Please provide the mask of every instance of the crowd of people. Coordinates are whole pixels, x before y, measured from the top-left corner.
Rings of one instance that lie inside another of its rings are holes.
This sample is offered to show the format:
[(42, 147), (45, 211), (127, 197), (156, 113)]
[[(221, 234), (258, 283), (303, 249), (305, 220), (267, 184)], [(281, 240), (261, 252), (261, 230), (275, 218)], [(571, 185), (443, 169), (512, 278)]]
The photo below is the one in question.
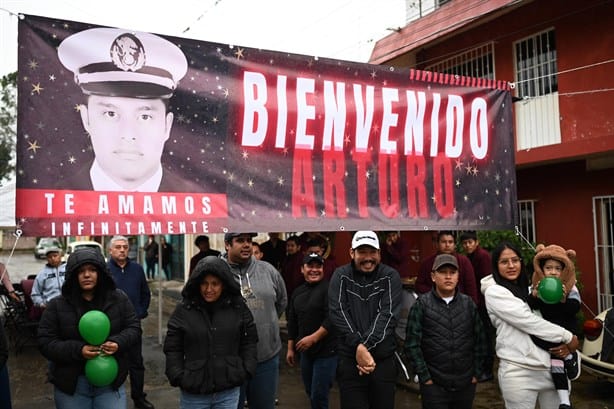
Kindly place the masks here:
[[(284, 315), (287, 322), (286, 364), (298, 367), (311, 408), (328, 408), (330, 387), (337, 382), (341, 409), (393, 409), (399, 369), (408, 363), (417, 377), (423, 408), (472, 408), (478, 382), (497, 380), (506, 408), (571, 409), (570, 383), (580, 375), (576, 317), (581, 301), (575, 278), (574, 251), (555, 245), (538, 245), (533, 260), (524, 260), (520, 249), (514, 243), (502, 242), (490, 252), (481, 247), (476, 231), (437, 232), (435, 253), (423, 259), (417, 272), (409, 272), (410, 248), (398, 232), (358, 231), (352, 237), (347, 264), (337, 265), (327, 235), (313, 232), (283, 237), (280, 233), (270, 233), (267, 242), (255, 242), (256, 232), (226, 232), (223, 252), (211, 249), (208, 236), (198, 236), (193, 244), (200, 250), (190, 261), (190, 275), (181, 293), (182, 298), (169, 319), (163, 351), (166, 357), (166, 374), (171, 385), (180, 388), (180, 408), (272, 409), (276, 405), (282, 344), (280, 320)], [(109, 241), (108, 261), (97, 251), (83, 248), (72, 253), (65, 264), (60, 263), (61, 249), (51, 247), (47, 252), (47, 263), (35, 279), (31, 296), (41, 314), (38, 335), (39, 350), (48, 361), (48, 374), (57, 408), (90, 407), (126, 408), (125, 378), (130, 377), (130, 396), (136, 408), (154, 408), (145, 395), (140, 321), (146, 317), (150, 299), (146, 270), (129, 256), (129, 240), (117, 235)], [(79, 333), (79, 319), (90, 310), (103, 311), (110, 319), (110, 333), (104, 344), (90, 345)], [(84, 372), (86, 362), (103, 354), (117, 357), (118, 371), (113, 383), (103, 386), (93, 385)], [(563, 294), (560, 300), (544, 302), (537, 288), (546, 276), (562, 280)], [(10, 402), (4, 336), (0, 333), (0, 392), (4, 401)], [(403, 318), (401, 311), (403, 284), (409, 275), (414, 276), (417, 299)], [(0, 267), (8, 296), (16, 296), (5, 267)], [(403, 338), (398, 336), (397, 322), (404, 320)], [(156, 246), (160, 245), (150, 238), (146, 247)]]

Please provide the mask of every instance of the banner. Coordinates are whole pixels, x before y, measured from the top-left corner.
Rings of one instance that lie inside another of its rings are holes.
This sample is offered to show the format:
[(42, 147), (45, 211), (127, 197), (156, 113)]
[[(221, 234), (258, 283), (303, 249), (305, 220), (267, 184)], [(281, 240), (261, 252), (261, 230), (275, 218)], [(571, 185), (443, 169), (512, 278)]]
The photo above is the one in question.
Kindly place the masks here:
[(511, 96), (505, 82), (297, 55), (25, 15), (19, 23), (16, 224), (28, 236), (217, 233), (229, 231), (285, 231), (510, 229), (517, 219)]

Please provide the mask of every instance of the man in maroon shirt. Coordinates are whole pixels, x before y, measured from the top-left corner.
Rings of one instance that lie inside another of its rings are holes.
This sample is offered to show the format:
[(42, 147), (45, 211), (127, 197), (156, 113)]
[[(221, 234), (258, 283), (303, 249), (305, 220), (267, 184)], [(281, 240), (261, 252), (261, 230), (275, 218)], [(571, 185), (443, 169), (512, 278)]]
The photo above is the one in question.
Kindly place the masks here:
[(475, 275), (471, 262), (466, 256), (456, 253), (455, 248), (455, 239), (452, 231), (440, 231), (437, 236), (437, 252), (423, 261), (419, 270), (415, 285), (416, 293), (421, 294), (429, 292), (433, 286), (431, 275), (432, 268), (435, 257), (439, 254), (453, 254), (457, 259), (459, 267), (459, 281), (458, 285), (459, 291), (471, 297), (478, 306), (479, 302), (478, 292)]

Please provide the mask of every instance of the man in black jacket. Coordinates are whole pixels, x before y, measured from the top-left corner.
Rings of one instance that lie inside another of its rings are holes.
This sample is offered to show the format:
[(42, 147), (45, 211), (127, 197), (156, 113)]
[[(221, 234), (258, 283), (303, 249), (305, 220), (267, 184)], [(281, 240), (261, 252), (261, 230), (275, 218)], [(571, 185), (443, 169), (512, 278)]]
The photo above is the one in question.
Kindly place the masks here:
[(402, 286), (398, 272), (390, 267), (381, 263), (379, 239), (374, 231), (358, 231), (353, 237), (350, 251), (351, 263), (340, 267), (334, 272), (328, 292), (329, 308), (329, 316), (339, 334), (337, 380), (339, 385), (341, 409), (393, 409), (397, 372), (395, 357), (396, 343), (394, 329), (399, 316)]

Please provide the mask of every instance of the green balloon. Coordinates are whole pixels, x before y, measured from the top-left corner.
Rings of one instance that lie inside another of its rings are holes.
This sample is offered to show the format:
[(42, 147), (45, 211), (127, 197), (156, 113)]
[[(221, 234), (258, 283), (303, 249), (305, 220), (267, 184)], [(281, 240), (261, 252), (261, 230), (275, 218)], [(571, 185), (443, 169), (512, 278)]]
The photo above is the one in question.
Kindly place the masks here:
[(108, 317), (104, 312), (97, 310), (91, 310), (82, 316), (78, 324), (79, 332), (83, 339), (90, 344), (98, 346), (105, 342), (110, 332), (110, 321)]
[(538, 296), (544, 303), (549, 304), (554, 304), (560, 302), (563, 296), (563, 288), (561, 280), (555, 277), (546, 277), (541, 280), (538, 286)]
[(118, 373), (118, 364), (114, 356), (108, 355), (99, 355), (97, 357), (87, 361), (85, 365), (85, 373), (86, 377), (91, 384), (98, 387), (102, 387), (110, 385), (116, 378)]

